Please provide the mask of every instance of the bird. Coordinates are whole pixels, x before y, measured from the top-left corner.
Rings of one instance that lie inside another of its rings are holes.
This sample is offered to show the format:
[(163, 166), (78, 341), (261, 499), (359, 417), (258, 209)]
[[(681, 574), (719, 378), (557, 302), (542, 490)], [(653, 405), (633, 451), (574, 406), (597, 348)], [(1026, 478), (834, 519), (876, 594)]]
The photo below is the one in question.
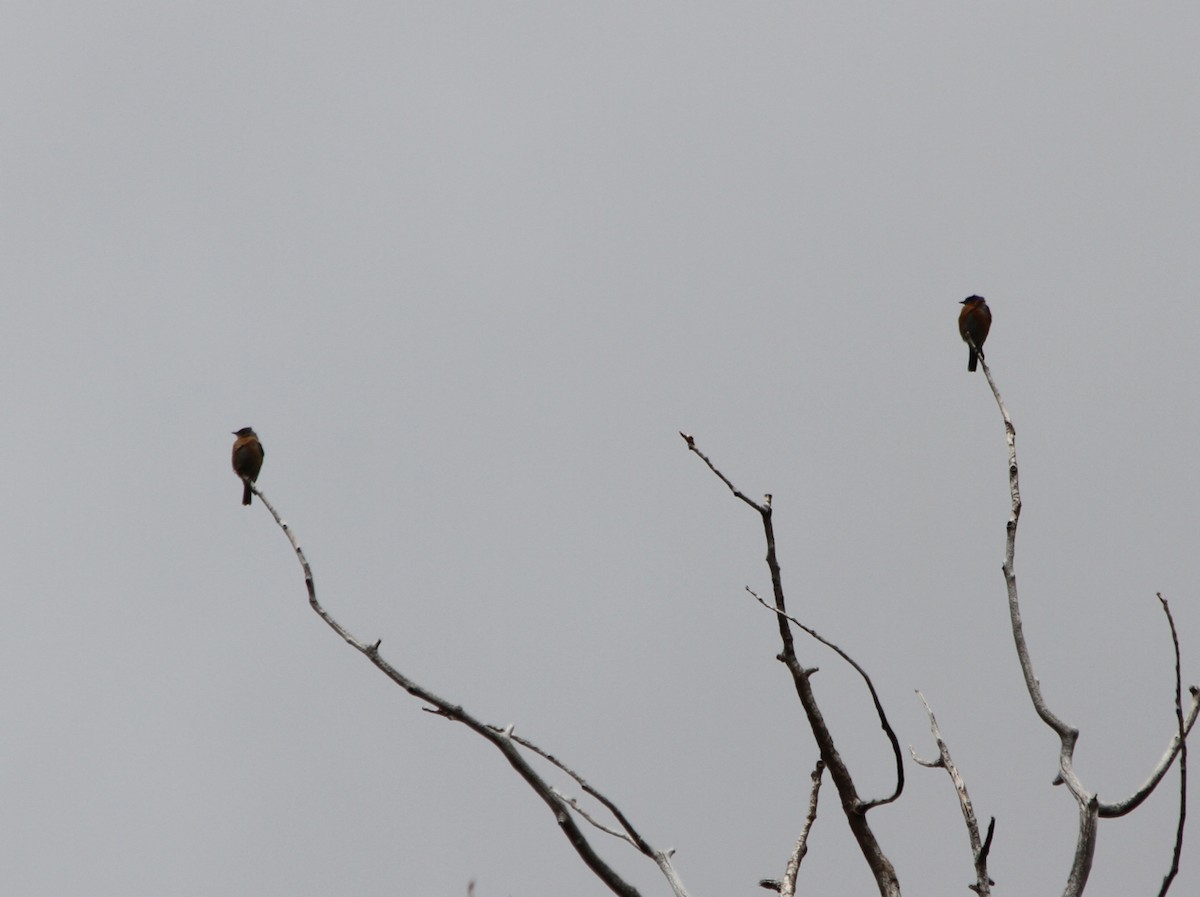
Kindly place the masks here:
[(263, 447), (252, 427), (244, 427), (233, 433), (237, 438), (232, 447), (232, 466), (235, 473), (243, 481), (244, 487), (242, 502), (243, 506), (250, 506), (252, 499), (251, 484), (255, 482), (262, 466), (265, 454)]
[(959, 332), (963, 340), (968, 343), (969, 349), (968, 372), (976, 371), (978, 358), (983, 358), (982, 347), (987, 337), (991, 324), (992, 316), (984, 298), (977, 295), (972, 295), (961, 301), (963, 306), (958, 319)]

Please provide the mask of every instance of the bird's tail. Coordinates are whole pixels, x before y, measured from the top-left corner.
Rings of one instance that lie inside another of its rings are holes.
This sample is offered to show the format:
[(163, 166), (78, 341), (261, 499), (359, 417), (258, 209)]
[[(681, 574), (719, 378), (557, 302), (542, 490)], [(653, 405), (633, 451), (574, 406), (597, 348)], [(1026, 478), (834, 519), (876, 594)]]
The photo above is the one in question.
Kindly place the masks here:
[[(969, 349), (969, 356), (968, 371), (972, 372), (976, 371), (978, 358), (977, 352), (973, 349)], [(247, 501), (243, 503), (249, 503)]]
[[(249, 479), (244, 479), (244, 489), (242, 503), (245, 507), (251, 505), (252, 499), (251, 485)], [(975, 363), (972, 359), (972, 365)]]

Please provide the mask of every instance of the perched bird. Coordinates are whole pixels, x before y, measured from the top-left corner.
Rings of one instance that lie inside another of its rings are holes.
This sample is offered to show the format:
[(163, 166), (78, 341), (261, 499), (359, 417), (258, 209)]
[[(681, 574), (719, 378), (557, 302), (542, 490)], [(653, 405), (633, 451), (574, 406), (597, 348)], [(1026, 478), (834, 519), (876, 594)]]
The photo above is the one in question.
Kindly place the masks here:
[(236, 437), (232, 450), (232, 466), (235, 473), (242, 479), (244, 486), (242, 502), (244, 506), (250, 505), (252, 499), (251, 484), (255, 482), (263, 464), (265, 452), (257, 436), (251, 427), (244, 427), (234, 433)]
[[(962, 301), (963, 308), (960, 313), (958, 320), (959, 331), (963, 341), (968, 342), (969, 352), (968, 371), (976, 371), (978, 358), (983, 357), (982, 347), (987, 337), (991, 324), (992, 316), (984, 298), (977, 295), (972, 295)], [(974, 346), (970, 347), (973, 340)]]

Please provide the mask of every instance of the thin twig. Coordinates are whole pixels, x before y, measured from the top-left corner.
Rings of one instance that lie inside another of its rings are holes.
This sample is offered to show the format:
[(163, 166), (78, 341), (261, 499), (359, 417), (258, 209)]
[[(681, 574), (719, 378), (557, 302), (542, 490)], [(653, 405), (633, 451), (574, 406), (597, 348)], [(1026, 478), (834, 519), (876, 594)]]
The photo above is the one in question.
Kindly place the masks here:
[(595, 828), (609, 835), (632, 844), (631, 840), (628, 835), (601, 822), (587, 810), (581, 806), (576, 798), (565, 794), (555, 787), (553, 792), (560, 797), (569, 807)]
[(989, 818), (989, 823), (982, 847), (981, 846), (980, 855), (982, 861), (986, 866), (986, 861), (989, 855), (993, 840), (996, 820), (994, 816)]
[(1178, 872), (1182, 847), (1187, 807), (1187, 750), (1185, 724), (1182, 706), (1182, 690), (1181, 655), (1178, 634), (1168, 601), (1160, 594), (1156, 594), (1168, 622), (1173, 646), (1175, 662), (1175, 707), (1180, 747), (1179, 760), (1180, 783), (1179, 788), (1179, 810), (1176, 835), (1171, 866), (1162, 883), (1158, 897), (1165, 897)]
[(733, 495), (761, 513), (768, 513), (771, 503), (771, 495), (766, 495), (764, 504), (760, 504), (749, 498), (739, 490), (735, 486), (714, 464), (705, 453), (700, 450), (694, 441), (694, 437), (680, 431), (680, 435), (685, 441), (690, 451), (694, 452), (729, 489)]

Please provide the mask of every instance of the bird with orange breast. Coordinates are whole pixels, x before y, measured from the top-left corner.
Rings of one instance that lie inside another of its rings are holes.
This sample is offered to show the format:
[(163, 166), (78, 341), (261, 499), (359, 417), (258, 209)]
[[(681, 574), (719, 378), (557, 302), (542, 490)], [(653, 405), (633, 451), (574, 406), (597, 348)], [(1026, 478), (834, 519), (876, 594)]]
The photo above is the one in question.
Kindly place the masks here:
[(232, 455), (233, 470), (244, 483), (242, 503), (245, 507), (251, 504), (252, 497), (251, 484), (255, 482), (263, 464), (265, 452), (257, 436), (251, 427), (245, 427), (233, 433), (237, 438), (233, 444)]
[(969, 350), (968, 371), (976, 371), (978, 359), (983, 357), (982, 347), (987, 337), (991, 324), (992, 316), (984, 298), (977, 295), (973, 295), (961, 301), (963, 306), (958, 319), (958, 325), (961, 337), (968, 344)]

